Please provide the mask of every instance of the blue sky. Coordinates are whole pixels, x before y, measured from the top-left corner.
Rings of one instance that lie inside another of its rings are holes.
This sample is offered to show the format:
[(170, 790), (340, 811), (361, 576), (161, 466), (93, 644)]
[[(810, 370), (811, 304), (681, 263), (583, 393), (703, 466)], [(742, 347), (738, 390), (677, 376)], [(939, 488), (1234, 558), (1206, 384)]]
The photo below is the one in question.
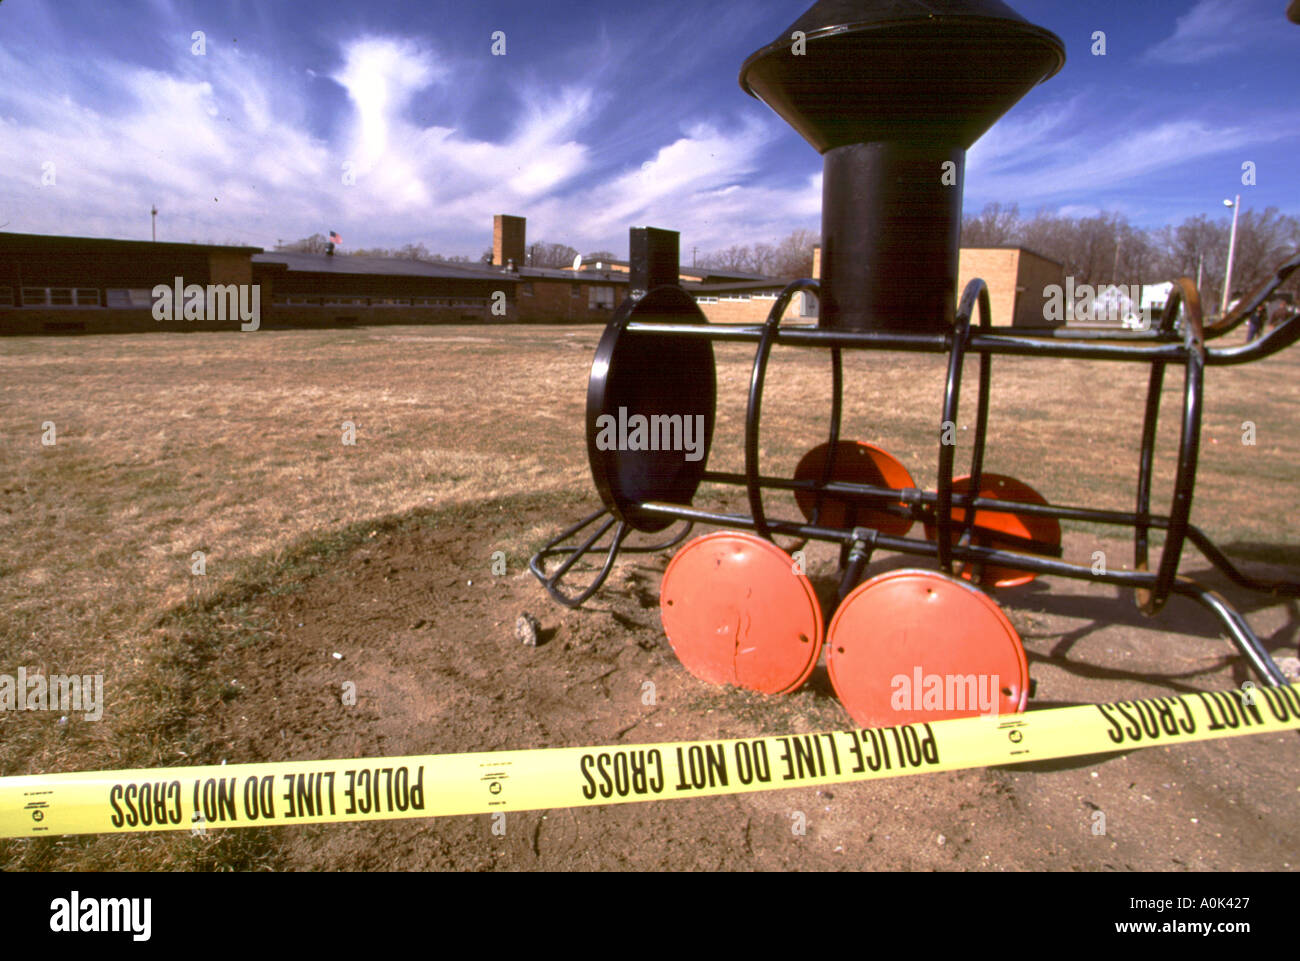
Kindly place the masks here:
[[(159, 205), (159, 240), (235, 241), (262, 246), (336, 228), (350, 247), (423, 243), (435, 252), (476, 256), (490, 244), (493, 213), (527, 216), (529, 239), (625, 253), (628, 226), (647, 224), (681, 230), (684, 256), (741, 243), (775, 242), (796, 227), (819, 227), (821, 158), (767, 108), (740, 91), (736, 75), (745, 56), (779, 36), (810, 0), (595, 2), (584, 0), (320, 0), (310, 3), (273, 0), (0, 0), (0, 230), (148, 239), (151, 203)], [(1076, 215), (1114, 210), (1147, 227), (1202, 213), (1221, 218), (1224, 198), (1241, 192), (1244, 205), (1300, 214), (1300, 27), (1284, 20), (1285, 0), (1010, 0), (1019, 13), (1063, 37), (1069, 61), (1060, 75), (1034, 91), (970, 151), (965, 200), (968, 213), (994, 201)], [(1242, 163), (1256, 164), (1256, 186), (1241, 186)], [(1106, 32), (1106, 56), (1092, 56), (1093, 33)], [(505, 32), (505, 56), (492, 56), (493, 31)], [(193, 32), (204, 31), (205, 55), (194, 55)]]

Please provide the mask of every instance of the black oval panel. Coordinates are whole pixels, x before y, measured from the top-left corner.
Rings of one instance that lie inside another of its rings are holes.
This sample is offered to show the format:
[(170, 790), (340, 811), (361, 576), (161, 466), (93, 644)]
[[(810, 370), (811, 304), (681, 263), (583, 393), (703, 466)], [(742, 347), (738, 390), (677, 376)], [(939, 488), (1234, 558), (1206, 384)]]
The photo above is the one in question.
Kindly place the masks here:
[(639, 532), (658, 532), (675, 522), (640, 510), (646, 501), (690, 505), (706, 467), (714, 427), (716, 407), (716, 377), (713, 347), (708, 339), (669, 333), (627, 332), (629, 322), (707, 324), (707, 320), (690, 295), (677, 285), (656, 288), (635, 304), (625, 302), (601, 338), (592, 367), (587, 396), (587, 446), (593, 478), (605, 506)]

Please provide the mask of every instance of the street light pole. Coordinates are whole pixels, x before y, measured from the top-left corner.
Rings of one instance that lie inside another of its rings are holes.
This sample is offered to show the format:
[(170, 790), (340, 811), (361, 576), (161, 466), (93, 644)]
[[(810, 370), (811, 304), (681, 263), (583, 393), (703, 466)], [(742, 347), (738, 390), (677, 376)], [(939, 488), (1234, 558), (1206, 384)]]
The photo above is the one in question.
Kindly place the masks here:
[(1227, 316), (1235, 251), (1235, 243), (1237, 234), (1238, 218), (1240, 207), (1240, 195), (1236, 195), (1235, 202), (1225, 199), (1223, 205), (1233, 207), (1234, 211), (1233, 218), (1221, 309), (1221, 316)]
[(158, 211), (156, 205), (151, 205), (151, 218), (152, 238), (155, 243), (156, 241), (156, 218)]

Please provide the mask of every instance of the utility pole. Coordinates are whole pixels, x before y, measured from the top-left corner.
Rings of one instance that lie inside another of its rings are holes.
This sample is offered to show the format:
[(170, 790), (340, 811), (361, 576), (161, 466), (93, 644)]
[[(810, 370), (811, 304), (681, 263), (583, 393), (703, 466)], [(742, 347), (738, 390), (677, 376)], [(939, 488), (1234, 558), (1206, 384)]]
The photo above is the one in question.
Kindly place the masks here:
[(151, 215), (152, 237), (153, 241), (156, 242), (156, 219), (158, 212), (156, 205), (151, 205)]
[(1231, 290), (1231, 282), (1233, 270), (1239, 211), (1241, 198), (1238, 193), (1234, 202), (1226, 199), (1224, 201), (1225, 206), (1233, 207), (1234, 211), (1222, 301), (1221, 310), (1221, 315), (1226, 317)]

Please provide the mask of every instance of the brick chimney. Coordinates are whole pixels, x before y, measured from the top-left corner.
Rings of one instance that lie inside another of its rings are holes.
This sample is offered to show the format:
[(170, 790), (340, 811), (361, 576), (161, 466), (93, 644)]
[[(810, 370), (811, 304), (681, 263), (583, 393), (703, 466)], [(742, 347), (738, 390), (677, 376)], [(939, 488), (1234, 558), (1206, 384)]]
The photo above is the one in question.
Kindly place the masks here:
[(813, 258), (812, 279), (820, 280), (821, 272), (821, 245), (819, 244), (814, 246), (813, 251)]
[(493, 265), (504, 268), (510, 260), (516, 265), (524, 265), (525, 258), (526, 218), (507, 215), (496, 215), (494, 219), (493, 240)]

